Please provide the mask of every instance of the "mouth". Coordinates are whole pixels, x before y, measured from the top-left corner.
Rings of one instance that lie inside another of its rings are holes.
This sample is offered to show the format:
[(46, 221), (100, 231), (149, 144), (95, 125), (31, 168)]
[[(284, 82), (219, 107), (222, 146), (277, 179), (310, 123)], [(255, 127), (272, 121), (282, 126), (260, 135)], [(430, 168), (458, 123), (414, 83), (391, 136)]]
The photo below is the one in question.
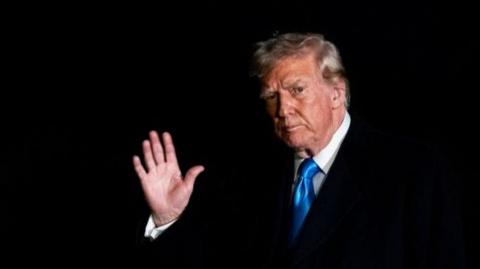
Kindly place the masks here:
[(303, 126), (299, 125), (294, 125), (296, 126), (286, 126), (283, 128), (284, 132), (288, 133), (296, 131), (296, 130), (301, 128)]

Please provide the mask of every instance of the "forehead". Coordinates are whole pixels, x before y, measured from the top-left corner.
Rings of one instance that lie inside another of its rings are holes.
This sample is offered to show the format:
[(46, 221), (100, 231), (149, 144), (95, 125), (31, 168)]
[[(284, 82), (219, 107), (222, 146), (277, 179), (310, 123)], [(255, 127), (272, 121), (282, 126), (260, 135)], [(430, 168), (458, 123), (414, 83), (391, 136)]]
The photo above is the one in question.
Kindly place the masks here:
[(265, 77), (263, 81), (264, 86), (267, 87), (274, 86), (271, 84), (284, 83), (293, 83), (300, 80), (309, 79), (313, 79), (316, 75), (318, 70), (318, 66), (312, 53), (307, 55), (299, 56), (291, 56), (283, 58), (277, 61), (274, 65), (270, 72)]

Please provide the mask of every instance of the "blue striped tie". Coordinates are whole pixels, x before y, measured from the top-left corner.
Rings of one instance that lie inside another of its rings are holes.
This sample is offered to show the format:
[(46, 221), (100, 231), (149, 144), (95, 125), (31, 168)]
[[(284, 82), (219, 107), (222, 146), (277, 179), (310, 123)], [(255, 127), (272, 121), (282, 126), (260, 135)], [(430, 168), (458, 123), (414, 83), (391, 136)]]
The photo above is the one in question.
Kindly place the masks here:
[(293, 202), (292, 208), (293, 210), (291, 227), (289, 241), (291, 246), (294, 244), (299, 233), (303, 225), (305, 219), (312, 204), (315, 199), (315, 194), (313, 186), (313, 177), (321, 170), (312, 158), (306, 158), (300, 165), (298, 171), (298, 178), (294, 190), (292, 202)]

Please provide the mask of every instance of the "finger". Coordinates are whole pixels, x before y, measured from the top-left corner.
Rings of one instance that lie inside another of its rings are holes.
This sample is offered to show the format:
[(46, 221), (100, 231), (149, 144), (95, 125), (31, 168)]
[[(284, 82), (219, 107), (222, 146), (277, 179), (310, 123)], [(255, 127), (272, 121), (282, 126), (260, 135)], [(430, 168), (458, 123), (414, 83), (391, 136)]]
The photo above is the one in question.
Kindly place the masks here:
[(165, 158), (163, 150), (163, 147), (159, 139), (158, 134), (156, 131), (151, 131), (150, 134), (150, 138), (152, 146), (153, 152), (153, 157), (157, 164), (166, 162), (165, 161)]
[(197, 177), (200, 173), (204, 171), (204, 166), (198, 165), (200, 166), (195, 166), (189, 169), (186, 175), (185, 176), (185, 183), (191, 188), (193, 188), (193, 186)]
[(133, 158), (133, 162), (134, 168), (136, 172), (140, 179), (142, 179), (146, 177), (146, 172), (142, 165), (139, 157), (135, 155)]
[(163, 135), (163, 140), (165, 148), (166, 161), (169, 162), (173, 162), (177, 164), (178, 164), (176, 156), (175, 149), (172, 139), (171, 135), (167, 132), (164, 132)]
[(150, 141), (146, 140), (143, 143), (143, 147), (144, 157), (148, 171), (153, 171), (151, 170), (155, 169), (155, 162), (153, 158)]

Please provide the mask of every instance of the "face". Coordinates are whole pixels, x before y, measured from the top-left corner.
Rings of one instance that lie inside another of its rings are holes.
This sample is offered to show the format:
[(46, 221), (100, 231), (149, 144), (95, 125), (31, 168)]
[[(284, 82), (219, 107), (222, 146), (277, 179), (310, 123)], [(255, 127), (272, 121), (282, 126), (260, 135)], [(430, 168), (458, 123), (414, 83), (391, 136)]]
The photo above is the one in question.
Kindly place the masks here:
[(264, 80), (261, 96), (265, 101), (267, 112), (273, 121), (276, 133), (285, 143), (296, 151), (302, 157), (313, 156), (326, 146), (335, 131), (340, 125), (346, 110), (344, 105), (345, 97), (345, 83), (341, 81), (334, 83), (328, 83), (323, 80), (313, 54), (301, 57), (287, 57), (278, 62)]

